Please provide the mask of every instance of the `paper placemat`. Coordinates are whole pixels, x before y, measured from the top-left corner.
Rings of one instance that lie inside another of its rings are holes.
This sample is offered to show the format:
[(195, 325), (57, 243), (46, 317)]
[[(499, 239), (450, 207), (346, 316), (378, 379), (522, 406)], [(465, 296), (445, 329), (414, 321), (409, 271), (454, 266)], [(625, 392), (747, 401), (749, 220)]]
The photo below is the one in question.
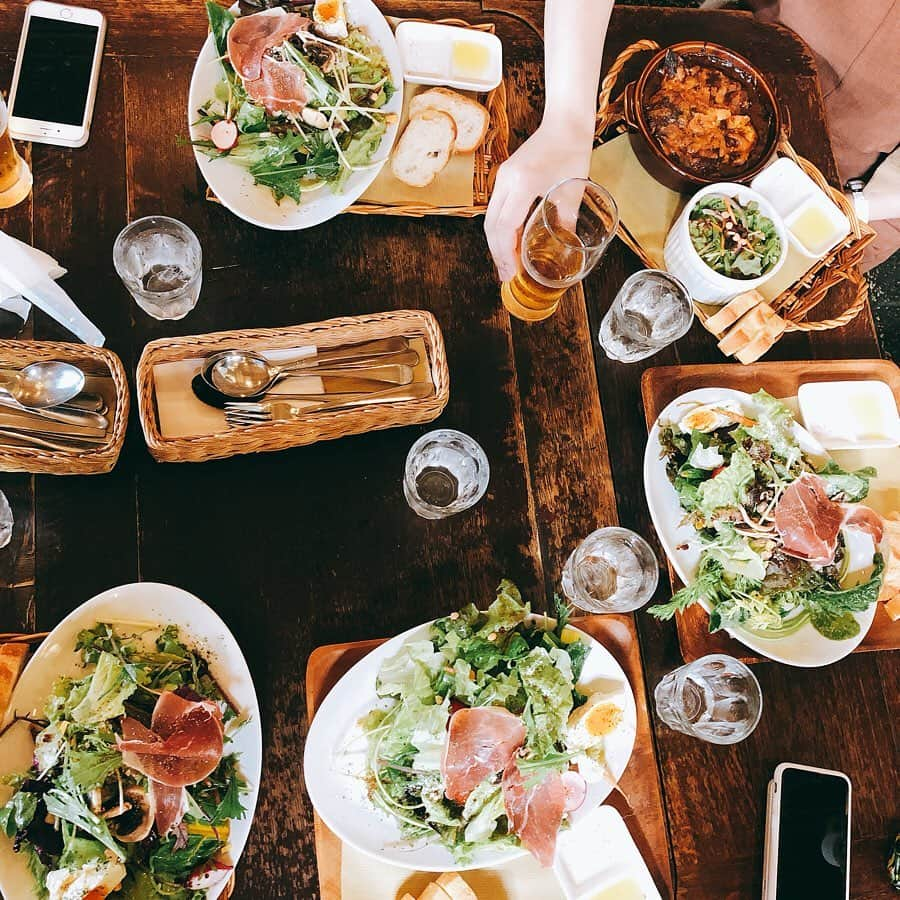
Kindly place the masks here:
[[(605, 142), (593, 151), (590, 178), (605, 187), (615, 199), (621, 223), (640, 246), (656, 268), (665, 269), (664, 246), (669, 230), (689, 198), (661, 184), (646, 171), (634, 153), (629, 134), (625, 133)], [(770, 301), (801, 279), (817, 261), (807, 259), (789, 244), (788, 255), (781, 269), (758, 289), (764, 298)]]
[[(474, 205), (474, 191), (475, 151), (464, 154), (453, 152), (447, 165), (428, 186), (420, 188), (409, 186), (395, 177), (388, 160), (370, 186), (362, 196), (360, 201), (382, 205), (424, 204), (439, 207), (462, 207)], [(416, 94), (430, 87), (422, 85), (405, 84), (403, 106), (397, 140), (407, 125), (409, 104)], [(477, 100), (476, 94), (459, 91), (463, 95)]]
[[(187, 438), (220, 433), (230, 430), (223, 411), (201, 401), (194, 393), (191, 387), (192, 380), (201, 370), (205, 358), (199, 357), (158, 364), (153, 367), (157, 413), (160, 432), (164, 438)], [(277, 384), (271, 395), (298, 393), (323, 393), (322, 380), (315, 375), (290, 376)], [(410, 340), (410, 348), (419, 354), (419, 362), (413, 371), (413, 383), (431, 381), (425, 340), (415, 338)], [(315, 356), (316, 347), (308, 346), (282, 350), (261, 352), (272, 363), (305, 355)]]

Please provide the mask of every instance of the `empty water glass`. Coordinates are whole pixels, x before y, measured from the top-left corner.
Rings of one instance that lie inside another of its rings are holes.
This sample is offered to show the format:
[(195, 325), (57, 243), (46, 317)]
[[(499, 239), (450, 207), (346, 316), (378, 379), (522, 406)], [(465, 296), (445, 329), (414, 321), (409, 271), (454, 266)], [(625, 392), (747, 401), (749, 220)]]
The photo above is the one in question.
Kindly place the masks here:
[(582, 541), (567, 560), (562, 576), (562, 590), (567, 600), (576, 607), (591, 613), (625, 613), (641, 608), (653, 596), (658, 580), (658, 563), (651, 548), (644, 539), (630, 530), (618, 527), (606, 527), (595, 531)]
[(451, 516), (470, 508), (481, 499), (487, 489), (490, 472), (487, 458), (479, 444), (470, 437), (456, 430), (440, 429), (424, 435), (414, 443), (407, 456), (403, 485), (405, 497), (410, 506), (419, 516), (429, 519), (438, 519)]
[(708, 742), (722, 745), (738, 743), (750, 735), (758, 724), (762, 709), (762, 696), (759, 683), (750, 669), (737, 659), (723, 654), (710, 654), (679, 668), (665, 676), (655, 688), (656, 712), (669, 727)]
[(692, 324), (694, 312), (690, 294), (678, 279), (664, 271), (648, 269), (634, 273), (625, 281), (602, 321), (599, 336), (600, 344), (608, 357), (626, 363), (638, 361), (658, 352), (684, 335)]
[(183, 318), (194, 308), (199, 297), (202, 281), (202, 251), (196, 235), (182, 223), (166, 216), (150, 216), (131, 223), (117, 236), (113, 254), (116, 271), (138, 305), (151, 316), (160, 320), (175, 320)]

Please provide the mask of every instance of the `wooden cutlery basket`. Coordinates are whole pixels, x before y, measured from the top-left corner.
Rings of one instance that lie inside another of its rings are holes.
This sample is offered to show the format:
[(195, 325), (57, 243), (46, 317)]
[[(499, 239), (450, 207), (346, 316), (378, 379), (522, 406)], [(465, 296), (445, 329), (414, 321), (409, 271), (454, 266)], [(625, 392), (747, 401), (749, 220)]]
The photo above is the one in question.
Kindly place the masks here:
[[(449, 376), (443, 338), (436, 320), (428, 311), (401, 310), (360, 316), (337, 318), (315, 323), (282, 328), (222, 332), (156, 340), (146, 346), (138, 364), (136, 379), (140, 420), (151, 455), (159, 462), (199, 462), (250, 453), (277, 451), (380, 429), (430, 422), (440, 414), (449, 400)], [(191, 377), (199, 371), (201, 361), (212, 353), (227, 349), (245, 349), (259, 352), (285, 350), (315, 345), (320, 350), (385, 338), (402, 336), (425, 345), (425, 373), (435, 390), (426, 398), (303, 413), (290, 420), (281, 420), (234, 427), (225, 423), (224, 414), (201, 433), (186, 435), (166, 434), (160, 420), (160, 365), (191, 361), (196, 364), (180, 377), (177, 389), (186, 402), (197, 403), (191, 391)]]
[(89, 449), (46, 449), (30, 446), (14, 446), (14, 442), (0, 444), (0, 471), (61, 475), (80, 475), (101, 474), (111, 471), (116, 464), (124, 442), (129, 414), (129, 393), (125, 371), (120, 359), (109, 350), (77, 343), (36, 341), (0, 340), (0, 369), (19, 369), (36, 362), (58, 361), (71, 363), (81, 368), (86, 374), (86, 390), (102, 395), (108, 409), (107, 416), (110, 421), (107, 440)]

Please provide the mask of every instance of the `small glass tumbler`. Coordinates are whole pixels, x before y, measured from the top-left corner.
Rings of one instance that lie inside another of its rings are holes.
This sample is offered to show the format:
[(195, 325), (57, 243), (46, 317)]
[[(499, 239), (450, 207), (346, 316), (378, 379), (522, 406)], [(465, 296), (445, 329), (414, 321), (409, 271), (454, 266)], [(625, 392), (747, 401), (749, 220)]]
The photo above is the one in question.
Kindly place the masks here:
[(202, 284), (202, 250), (196, 235), (184, 224), (172, 218), (161, 216), (151, 216), (134, 221), (121, 231), (115, 242), (113, 255), (116, 271), (138, 305), (149, 315), (159, 320), (178, 320), (187, 315), (197, 304)]
[(665, 676), (655, 688), (656, 709), (659, 716), (670, 728), (711, 743), (723, 745), (738, 743), (748, 737), (758, 725), (762, 710), (762, 695), (760, 685), (751, 670), (739, 660), (724, 654), (710, 654), (679, 668)]
[(424, 435), (414, 443), (407, 456), (403, 485), (405, 497), (409, 505), (419, 516), (429, 519), (440, 519), (454, 515), (475, 505), (483, 497), (488, 485), (490, 472), (488, 460), (481, 446), (466, 434), (450, 429), (439, 429)]
[(27, 162), (19, 155), (9, 132), (9, 112), (2, 94), (0, 94), (0, 209), (11, 208), (26, 199), (32, 191), (33, 176)]
[(653, 355), (683, 336), (693, 323), (694, 311), (691, 296), (682, 283), (669, 273), (658, 270), (648, 269), (634, 273), (625, 281), (602, 321), (599, 333), (599, 341), (605, 353), (612, 359), (626, 363), (635, 362)]
[(567, 560), (562, 576), (562, 590), (567, 600), (578, 608), (591, 613), (623, 613), (632, 611), (644, 606), (653, 595), (658, 582), (658, 564), (652, 549), (643, 538), (630, 530), (618, 527), (606, 527), (595, 531), (582, 541)]

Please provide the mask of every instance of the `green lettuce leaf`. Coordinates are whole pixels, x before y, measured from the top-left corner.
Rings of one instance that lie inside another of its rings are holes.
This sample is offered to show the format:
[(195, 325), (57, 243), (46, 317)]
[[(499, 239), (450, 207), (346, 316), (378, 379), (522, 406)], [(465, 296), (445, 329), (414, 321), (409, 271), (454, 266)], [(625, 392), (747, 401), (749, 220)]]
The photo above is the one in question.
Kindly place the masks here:
[(484, 782), (475, 789), (466, 801), (462, 817), (467, 820), (464, 836), (465, 841), (471, 843), (478, 843), (488, 840), (496, 829), (500, 818), (506, 814), (504, 801), (500, 784), (492, 784), (489, 780)]
[(498, 587), (496, 598), (486, 610), (486, 621), (479, 630), (480, 635), (487, 636), (492, 633), (510, 631), (514, 629), (523, 622), (530, 610), (528, 604), (523, 604), (520, 592), (514, 583), (504, 578)]
[(100, 654), (95, 672), (91, 675), (87, 692), (71, 713), (71, 717), (74, 722), (84, 725), (99, 724), (125, 715), (124, 702), (135, 692), (137, 686), (114, 656), (104, 651)]
[(574, 685), (557, 667), (547, 650), (537, 647), (518, 663), (518, 672), (528, 699), (525, 723), (529, 725), (527, 743), (537, 756), (544, 756), (553, 751), (556, 744), (561, 743), (568, 717), (573, 707), (572, 693)]
[(14, 837), (16, 832), (27, 827), (33, 819), (37, 808), (37, 796), (31, 792), (19, 791), (11, 798), (7, 804), (0, 809), (0, 829), (10, 838)]
[(758, 413), (758, 419), (755, 425), (745, 427), (746, 432), (752, 437), (770, 444), (774, 452), (791, 465), (800, 458), (801, 452), (793, 433), (794, 415), (786, 405), (762, 389), (752, 395)]
[(738, 534), (731, 523), (716, 522), (716, 537), (705, 546), (705, 552), (711, 557), (721, 563), (724, 571), (733, 575), (740, 575), (755, 581), (762, 581), (766, 574), (766, 564), (762, 557), (751, 546), (746, 538)]
[(383, 662), (376, 678), (376, 690), (379, 696), (396, 696), (400, 697), (413, 696), (428, 700), (433, 695), (432, 682), (446, 664), (446, 657), (440, 652), (435, 650), (431, 640), (409, 642), (403, 645), (396, 655)]
[(868, 496), (870, 479), (877, 476), (877, 470), (871, 466), (862, 468), (852, 472), (848, 472), (843, 469), (833, 460), (829, 460), (825, 467), (819, 470), (818, 474), (827, 483), (826, 492), (831, 499), (847, 502), (859, 502)]
[(111, 836), (106, 822), (91, 811), (87, 806), (81, 794), (72, 792), (61, 787), (55, 787), (43, 795), (47, 812), (79, 828), (109, 849), (122, 861), (126, 858), (123, 850)]
[(702, 483), (699, 488), (699, 509), (707, 520), (712, 520), (717, 511), (731, 508), (741, 505), (745, 499), (747, 487), (753, 482), (755, 475), (752, 459), (743, 449), (738, 449), (732, 454), (730, 463), (714, 477)]

